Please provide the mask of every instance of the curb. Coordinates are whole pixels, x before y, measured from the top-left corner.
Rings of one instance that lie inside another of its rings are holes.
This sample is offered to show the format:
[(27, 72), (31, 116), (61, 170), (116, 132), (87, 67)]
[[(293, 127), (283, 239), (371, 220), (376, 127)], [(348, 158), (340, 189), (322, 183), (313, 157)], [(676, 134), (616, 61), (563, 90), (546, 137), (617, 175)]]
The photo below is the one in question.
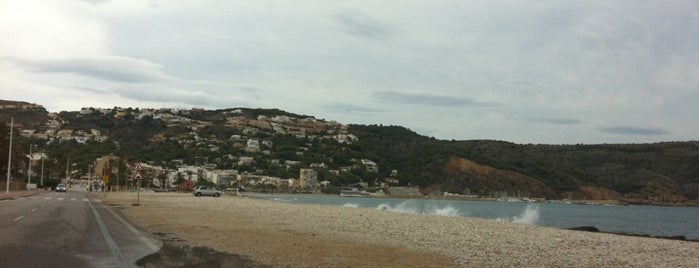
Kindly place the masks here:
[(0, 200), (4, 200), (13, 199), (21, 197), (26, 197), (36, 195), (40, 193), (41, 192), (31, 191), (33, 192), (28, 192), (24, 193), (14, 194), (0, 195)]

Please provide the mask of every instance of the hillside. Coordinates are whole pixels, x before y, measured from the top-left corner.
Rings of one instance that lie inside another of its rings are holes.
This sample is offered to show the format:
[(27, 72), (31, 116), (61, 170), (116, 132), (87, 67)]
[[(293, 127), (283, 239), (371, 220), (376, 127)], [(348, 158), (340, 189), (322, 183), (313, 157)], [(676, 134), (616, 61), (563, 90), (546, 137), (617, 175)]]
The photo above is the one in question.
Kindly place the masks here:
[(12, 117), (19, 128), (41, 128), (48, 119), (47, 112), (43, 106), (24, 102), (0, 100), (0, 120), (9, 122)]
[(28, 151), (28, 143), (41, 144), (56, 160), (48, 165), (49, 173), (62, 174), (67, 160), (86, 167), (90, 159), (111, 154), (172, 168), (179, 163), (192, 165), (206, 163), (213, 169), (234, 169), (242, 173), (288, 178), (297, 177), (301, 168), (314, 168), (318, 173), (318, 180), (328, 180), (333, 187), (357, 185), (376, 189), (381, 186), (419, 186), (425, 192), (467, 194), (488, 197), (536, 197), (554, 199), (581, 199), (595, 200), (614, 199), (632, 203), (675, 204), (696, 204), (699, 197), (699, 142), (674, 142), (650, 144), (558, 145), (524, 145), (492, 140), (448, 141), (425, 137), (401, 126), (347, 125), (274, 109), (176, 110), (172, 109), (92, 108), (50, 115), (42, 106), (21, 102), (0, 101), (0, 120), (8, 122), (12, 115), (22, 131), (16, 150)]
[[(696, 202), (699, 191), (699, 143), (694, 141), (650, 144), (570, 145), (520, 145), (506, 142), (482, 140), (472, 141), (441, 141), (424, 138), (399, 127), (353, 126), (352, 130), (363, 143), (374, 145), (369, 149), (384, 163), (403, 167), (404, 175), (420, 176), (423, 186), (441, 183), (449, 191), (460, 192), (461, 186), (482, 195), (484, 191), (503, 189), (513, 195), (518, 192), (543, 193), (547, 198), (594, 199), (616, 198), (635, 203), (670, 203)], [(514, 173), (505, 176), (486, 168), (470, 168), (476, 164)], [(533, 180), (542, 183), (554, 192), (543, 191), (529, 183)], [(461, 172), (454, 172), (454, 162), (461, 162)], [(485, 190), (479, 190), (472, 185), (485, 185)], [(468, 186), (475, 180), (480, 182)], [(438, 168), (445, 168), (443, 173)], [(422, 173), (429, 170), (428, 174)]]

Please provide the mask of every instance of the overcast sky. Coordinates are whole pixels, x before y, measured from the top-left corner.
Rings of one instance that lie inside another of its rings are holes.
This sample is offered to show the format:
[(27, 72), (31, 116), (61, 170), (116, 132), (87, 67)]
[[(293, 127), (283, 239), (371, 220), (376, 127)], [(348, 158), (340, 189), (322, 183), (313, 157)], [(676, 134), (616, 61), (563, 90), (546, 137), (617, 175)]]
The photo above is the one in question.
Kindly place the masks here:
[(399, 125), (438, 139), (492, 139), (523, 143), (634, 143), (697, 140), (699, 136), (699, 1), (582, 1), (444, 1), (440, 0), (296, 1), (184, 1), (72, 0), (54, 1), (0, 0), (0, 99), (25, 101), (44, 105), (50, 112), (71, 111), (86, 107), (196, 108), (217, 109), (244, 107), (273, 108), (343, 123)]

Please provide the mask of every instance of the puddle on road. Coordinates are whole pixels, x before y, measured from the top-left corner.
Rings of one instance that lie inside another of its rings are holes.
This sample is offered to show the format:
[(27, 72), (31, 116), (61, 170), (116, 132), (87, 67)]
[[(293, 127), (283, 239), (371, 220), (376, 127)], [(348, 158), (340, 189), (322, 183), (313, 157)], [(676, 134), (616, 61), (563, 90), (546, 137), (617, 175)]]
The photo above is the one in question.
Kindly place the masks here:
[(177, 267), (217, 267), (262, 268), (267, 268), (273, 266), (263, 265), (255, 262), (243, 256), (218, 251), (205, 247), (191, 247), (187, 245), (181, 239), (161, 233), (155, 233), (163, 238), (163, 247), (157, 252), (140, 259), (136, 263), (139, 267), (152, 268)]

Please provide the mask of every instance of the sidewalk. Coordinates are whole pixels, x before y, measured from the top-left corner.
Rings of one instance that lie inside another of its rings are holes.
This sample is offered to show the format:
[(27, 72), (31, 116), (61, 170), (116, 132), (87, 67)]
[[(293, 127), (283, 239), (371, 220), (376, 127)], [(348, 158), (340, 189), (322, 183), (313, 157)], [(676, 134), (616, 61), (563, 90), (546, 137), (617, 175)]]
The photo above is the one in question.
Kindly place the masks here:
[(21, 197), (25, 197), (34, 195), (38, 194), (42, 192), (41, 190), (33, 190), (29, 191), (23, 190), (25, 191), (9, 191), (11, 192), (7, 193), (4, 191), (0, 192), (0, 200), (12, 199)]

